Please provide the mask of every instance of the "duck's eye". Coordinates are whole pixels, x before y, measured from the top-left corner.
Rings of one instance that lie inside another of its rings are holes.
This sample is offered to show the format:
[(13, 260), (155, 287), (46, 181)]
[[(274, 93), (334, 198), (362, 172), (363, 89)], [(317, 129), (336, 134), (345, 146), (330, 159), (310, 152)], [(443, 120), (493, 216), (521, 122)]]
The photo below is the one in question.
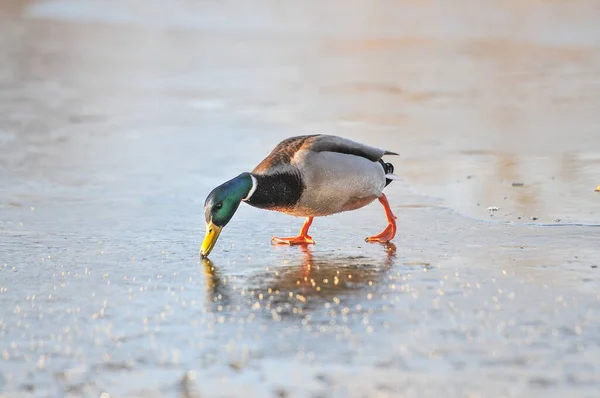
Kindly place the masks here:
[(223, 205), (222, 203), (217, 203), (215, 206), (216, 209), (221, 209)]

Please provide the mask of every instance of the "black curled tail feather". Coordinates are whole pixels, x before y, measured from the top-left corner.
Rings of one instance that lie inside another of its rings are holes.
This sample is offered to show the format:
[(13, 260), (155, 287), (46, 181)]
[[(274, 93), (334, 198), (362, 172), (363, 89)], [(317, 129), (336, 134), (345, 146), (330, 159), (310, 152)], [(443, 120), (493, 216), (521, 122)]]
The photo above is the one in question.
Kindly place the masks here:
[[(390, 163), (387, 163), (380, 159), (379, 162), (382, 166), (385, 174), (387, 175), (389, 174), (393, 174), (394, 170), (394, 166)], [(389, 185), (393, 180), (388, 178), (386, 178), (386, 184), (385, 186)]]

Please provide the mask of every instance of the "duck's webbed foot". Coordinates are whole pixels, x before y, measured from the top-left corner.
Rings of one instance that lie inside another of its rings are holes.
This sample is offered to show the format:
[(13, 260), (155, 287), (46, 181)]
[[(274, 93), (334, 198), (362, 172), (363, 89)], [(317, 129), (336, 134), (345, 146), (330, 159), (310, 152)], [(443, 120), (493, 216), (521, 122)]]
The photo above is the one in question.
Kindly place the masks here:
[(386, 243), (390, 241), (395, 237), (396, 231), (396, 221), (395, 223), (396, 216), (393, 215), (385, 194), (381, 194), (383, 195), (379, 199), (380, 203), (384, 206), (388, 223), (386, 227), (380, 234), (366, 238), (366, 242), (375, 242)]
[(386, 228), (379, 234), (366, 238), (367, 243), (368, 242), (375, 242), (386, 243), (390, 241), (394, 238), (396, 232), (396, 228), (395, 224), (388, 224)]
[(271, 242), (275, 244), (300, 245), (305, 244), (314, 244), (314, 241), (311, 236), (307, 235), (301, 236), (303, 235), (300, 235), (296, 237), (289, 237), (285, 238), (273, 237)]
[(275, 244), (300, 245), (307, 244), (314, 244), (314, 241), (311, 236), (308, 235), (308, 230), (313, 221), (313, 217), (307, 217), (299, 235), (295, 237), (289, 237), (285, 238), (273, 237), (271, 242)]

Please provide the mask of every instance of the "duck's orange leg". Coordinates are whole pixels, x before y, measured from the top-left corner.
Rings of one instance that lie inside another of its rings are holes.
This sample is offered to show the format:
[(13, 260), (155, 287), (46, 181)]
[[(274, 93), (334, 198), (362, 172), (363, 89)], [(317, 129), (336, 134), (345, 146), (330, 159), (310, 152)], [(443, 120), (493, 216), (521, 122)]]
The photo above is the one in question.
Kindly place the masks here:
[(387, 227), (383, 230), (380, 234), (366, 238), (366, 242), (377, 242), (386, 243), (393, 239), (396, 233), (396, 223), (395, 221), (396, 217), (392, 212), (385, 194), (381, 194), (383, 195), (379, 199), (385, 210), (386, 216), (388, 223)]
[(272, 243), (281, 244), (293, 245), (308, 244), (314, 244), (312, 237), (308, 235), (309, 228), (313, 221), (313, 217), (307, 217), (301, 230), (298, 236), (294, 237), (283, 238), (273, 237), (272, 239)]

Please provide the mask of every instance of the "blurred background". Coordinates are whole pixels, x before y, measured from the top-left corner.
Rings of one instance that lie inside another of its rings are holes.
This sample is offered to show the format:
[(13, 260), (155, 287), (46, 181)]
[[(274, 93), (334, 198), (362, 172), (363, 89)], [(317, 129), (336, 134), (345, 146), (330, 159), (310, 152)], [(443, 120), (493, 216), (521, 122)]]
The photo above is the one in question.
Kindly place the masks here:
[[(600, 184), (600, 2), (593, 0), (555, 1), (401, 0), (304, 2), (188, 0), (1, 0), (0, 5), (0, 266), (1, 340), (0, 391), (10, 396), (95, 396), (113, 391), (119, 396), (205, 396), (300, 396), (590, 396), (600, 385), (597, 258), (600, 239), (600, 194), (593, 189)], [(215, 263), (207, 267), (196, 258), (204, 231), (203, 202), (211, 188), (259, 163), (279, 141), (290, 136), (316, 133), (335, 134), (400, 153), (391, 160), (402, 180), (390, 186), (388, 196), (399, 217), (400, 235), (392, 260), (381, 247), (365, 246), (361, 239), (383, 227), (382, 211), (377, 206), (315, 222), (315, 252), (271, 249), (269, 237), (297, 231), (301, 221), (245, 206), (218, 243)], [(361, 281), (324, 294), (314, 292), (312, 317), (297, 317), (277, 327), (267, 318), (254, 327), (240, 328), (258, 310), (243, 292), (289, 291), (294, 307), (306, 264), (321, 263), (321, 280), (331, 280), (340, 268)], [(345, 329), (330, 329), (332, 316), (325, 304), (339, 305), (350, 310)], [(437, 312), (446, 287), (464, 300), (445, 302), (443, 315)], [(363, 322), (365, 312), (386, 328), (378, 335)], [(233, 299), (219, 307), (224, 285), (234, 288)], [(221, 312), (232, 324), (219, 330)], [(361, 385), (356, 373), (371, 375)], [(249, 363), (259, 364), (250, 371), (239, 371)], [(465, 288), (482, 296), (463, 296)], [(515, 357), (497, 359), (509, 350)]]
[[(244, 166), (251, 167), (281, 138), (308, 133), (335, 133), (401, 152), (397, 168), (421, 193), (439, 198), (443, 203), (466, 214), (489, 219), (488, 206), (501, 207), (494, 217), (514, 221), (536, 217), (544, 221), (599, 222), (600, 203), (594, 192), (600, 173), (599, 109), (600, 29), (596, 1), (504, 1), (474, 2), (396, 1), (283, 4), (264, 0), (251, 4), (230, 1), (4, 1), (2, 5), (2, 136), (4, 180), (35, 172), (43, 181), (70, 182), (68, 174), (87, 170), (86, 185), (99, 180), (118, 185), (114, 169), (147, 175), (168, 165), (207, 175), (202, 156), (223, 153), (223, 136), (238, 138), (228, 141), (228, 150), (240, 157), (249, 142), (265, 142)], [(58, 160), (53, 151), (64, 154)]]

